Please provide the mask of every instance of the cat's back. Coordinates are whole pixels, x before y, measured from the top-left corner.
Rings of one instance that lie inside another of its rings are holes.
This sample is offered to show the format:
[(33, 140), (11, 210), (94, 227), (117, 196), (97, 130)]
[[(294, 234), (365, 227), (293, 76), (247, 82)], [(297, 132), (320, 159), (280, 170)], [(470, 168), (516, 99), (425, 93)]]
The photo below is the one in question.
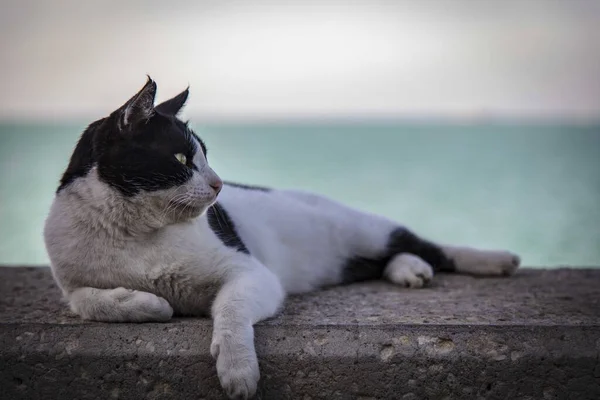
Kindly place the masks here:
[(341, 222), (340, 213), (342, 209), (326, 203), (327, 199), (323, 197), (305, 192), (288, 190), (272, 189), (243, 185), (226, 184), (219, 196), (218, 202), (223, 208), (226, 215), (237, 231), (252, 230), (254, 237), (258, 234), (269, 234), (263, 228), (270, 230), (272, 234), (282, 235), (287, 231), (299, 232), (305, 229), (314, 230), (315, 225), (325, 226)]

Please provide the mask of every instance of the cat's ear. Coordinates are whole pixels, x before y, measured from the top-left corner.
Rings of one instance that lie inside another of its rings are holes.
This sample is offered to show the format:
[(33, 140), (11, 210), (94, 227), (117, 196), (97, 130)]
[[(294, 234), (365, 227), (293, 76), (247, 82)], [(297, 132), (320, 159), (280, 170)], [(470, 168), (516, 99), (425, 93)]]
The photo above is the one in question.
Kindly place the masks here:
[(156, 83), (148, 76), (147, 82), (141, 90), (116, 111), (117, 117), (117, 126), (120, 131), (129, 130), (140, 122), (144, 122), (150, 119), (154, 113), (154, 103), (157, 87)]
[(163, 114), (167, 115), (176, 116), (180, 112), (184, 105), (189, 95), (189, 85), (185, 90), (176, 96), (168, 100), (167, 100), (155, 107), (155, 110)]

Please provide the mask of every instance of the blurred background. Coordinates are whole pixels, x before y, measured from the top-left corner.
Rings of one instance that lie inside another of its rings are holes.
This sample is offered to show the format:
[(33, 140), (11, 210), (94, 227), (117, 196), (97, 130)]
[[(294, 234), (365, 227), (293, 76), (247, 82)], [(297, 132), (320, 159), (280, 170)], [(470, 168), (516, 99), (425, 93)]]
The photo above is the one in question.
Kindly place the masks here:
[(510, 249), (521, 254), (526, 265), (552, 267), (563, 265), (600, 266), (600, 1), (591, 0), (315, 1), (84, 1), (7, 0), (0, 2), (0, 264), (47, 264), (41, 229), (59, 179), (84, 126), (116, 109), (142, 86), (148, 73), (158, 84), (158, 102), (173, 96), (190, 84), (191, 95), (183, 115), (209, 146), (209, 162), (224, 179), (270, 186), (313, 190), (360, 208), (392, 217), (427, 237), (447, 243)]

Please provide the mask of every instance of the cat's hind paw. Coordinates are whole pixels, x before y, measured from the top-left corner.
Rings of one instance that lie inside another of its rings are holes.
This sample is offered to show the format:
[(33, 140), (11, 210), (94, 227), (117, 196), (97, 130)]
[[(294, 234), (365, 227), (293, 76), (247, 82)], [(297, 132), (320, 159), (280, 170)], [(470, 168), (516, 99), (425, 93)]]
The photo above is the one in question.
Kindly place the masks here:
[(406, 253), (402, 253), (392, 258), (384, 270), (384, 276), (391, 282), (409, 288), (420, 288), (427, 284), (433, 277), (433, 268), (426, 262), (420, 258), (412, 254)]
[(520, 265), (521, 261), (520, 257), (512, 252), (500, 250), (481, 250), (463, 247), (451, 247), (446, 250), (447, 254), (452, 258), (456, 266), (457, 272), (479, 276), (508, 276), (514, 274)]

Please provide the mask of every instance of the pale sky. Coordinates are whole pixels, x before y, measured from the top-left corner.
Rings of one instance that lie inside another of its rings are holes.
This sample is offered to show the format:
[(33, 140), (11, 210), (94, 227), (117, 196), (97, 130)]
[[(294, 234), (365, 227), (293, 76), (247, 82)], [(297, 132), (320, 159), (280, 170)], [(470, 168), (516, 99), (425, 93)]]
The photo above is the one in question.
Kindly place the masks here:
[(144, 84), (146, 73), (158, 82), (160, 101), (192, 85), (186, 114), (206, 118), (389, 117), (419, 115), (467, 116), (484, 112), (506, 116), (561, 117), (600, 117), (600, 0), (548, 0), (294, 1), (122, 1), (2, 0), (0, 15), (0, 118), (84, 118), (104, 116), (121, 104)]

